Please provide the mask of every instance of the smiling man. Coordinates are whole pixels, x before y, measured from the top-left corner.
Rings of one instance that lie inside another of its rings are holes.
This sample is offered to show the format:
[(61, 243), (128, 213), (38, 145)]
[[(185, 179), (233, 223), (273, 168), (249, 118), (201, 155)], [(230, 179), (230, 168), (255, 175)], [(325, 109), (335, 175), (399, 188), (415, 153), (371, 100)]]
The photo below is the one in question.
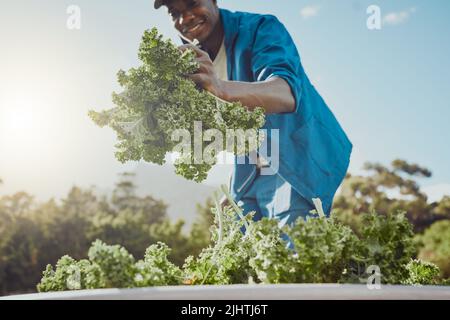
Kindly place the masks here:
[[(279, 137), (273, 141), (270, 133), (266, 139), (277, 144), (279, 152), (279, 167), (269, 175), (261, 175), (261, 167), (271, 165), (260, 160), (257, 164), (235, 164), (230, 186), (233, 197), (246, 212), (256, 211), (255, 220), (266, 217), (278, 220), (280, 225), (290, 224), (300, 217), (306, 217), (314, 207), (313, 198), (321, 198), (326, 215), (330, 213), (333, 198), (348, 169), (352, 145), (331, 111), (310, 82), (303, 69), (296, 46), (283, 24), (274, 15), (264, 15), (242, 12), (233, 12), (219, 8), (216, 0), (155, 0), (155, 9), (165, 5), (184, 43), (180, 50), (190, 48), (196, 51), (200, 68), (196, 73), (189, 76), (193, 81), (206, 90), (227, 101), (238, 101), (251, 110), (258, 106), (264, 107), (266, 114), (265, 129), (279, 129)], [(199, 43), (199, 48), (190, 43), (196, 39)]]

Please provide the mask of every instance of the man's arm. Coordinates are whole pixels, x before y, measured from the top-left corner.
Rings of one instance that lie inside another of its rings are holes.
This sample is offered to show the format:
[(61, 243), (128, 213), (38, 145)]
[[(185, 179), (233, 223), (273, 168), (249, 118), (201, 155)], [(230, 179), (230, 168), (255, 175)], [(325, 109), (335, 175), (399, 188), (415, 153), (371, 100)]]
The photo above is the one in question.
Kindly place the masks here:
[(295, 111), (295, 100), (290, 87), (284, 79), (277, 77), (273, 77), (265, 81), (252, 83), (248, 82), (228, 81), (222, 81), (219, 97), (226, 101), (235, 102), (239, 102), (251, 110), (258, 106), (263, 107), (268, 114), (273, 113), (287, 113)]
[(295, 99), (290, 87), (285, 80), (276, 76), (270, 78), (264, 81), (256, 82), (222, 81), (217, 76), (210, 58), (206, 52), (192, 45), (188, 44), (180, 47), (181, 50), (191, 49), (197, 53), (197, 61), (200, 67), (196, 73), (187, 76), (197, 84), (223, 100), (231, 102), (239, 102), (251, 110), (258, 106), (264, 108), (267, 113), (286, 113), (295, 111)]

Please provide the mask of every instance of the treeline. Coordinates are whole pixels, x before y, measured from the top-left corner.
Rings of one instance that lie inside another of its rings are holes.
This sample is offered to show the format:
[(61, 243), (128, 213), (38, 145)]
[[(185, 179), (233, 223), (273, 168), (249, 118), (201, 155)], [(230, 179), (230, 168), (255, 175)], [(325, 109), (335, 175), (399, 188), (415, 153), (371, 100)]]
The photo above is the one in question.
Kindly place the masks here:
[[(127, 248), (134, 257), (140, 259), (148, 246), (159, 241), (166, 243), (172, 250), (170, 260), (181, 266), (185, 258), (190, 255), (196, 255), (210, 243), (209, 230), (214, 218), (210, 211), (213, 202), (207, 198), (203, 207), (199, 206), (197, 219), (188, 233), (183, 232), (184, 221), (173, 222), (168, 218), (165, 203), (150, 196), (141, 197), (137, 195), (132, 174), (122, 174), (111, 196), (99, 196), (91, 189), (72, 188), (66, 197), (58, 201), (53, 199), (44, 203), (39, 203), (29, 194), (22, 192), (11, 195), (0, 197), (0, 295), (36, 291), (36, 287), (47, 264), (54, 265), (60, 257), (67, 254), (76, 259), (86, 258), (86, 253), (92, 242), (99, 239), (109, 244), (119, 244)], [(367, 175), (361, 176), (348, 175), (343, 183), (341, 191), (334, 201), (333, 210), (338, 219), (351, 226), (357, 234), (362, 228), (361, 214), (375, 212), (386, 215), (399, 210), (405, 211), (408, 218), (414, 227), (418, 258), (437, 264), (440, 268), (444, 278), (450, 278), (450, 197), (446, 196), (438, 202), (429, 203), (425, 194), (420, 190), (417, 180), (432, 176), (430, 171), (417, 165), (400, 160), (394, 160), (390, 167), (371, 163), (366, 164)]]
[(450, 195), (446, 195), (440, 201), (429, 202), (427, 196), (420, 188), (418, 180), (430, 178), (432, 174), (429, 169), (398, 159), (393, 161), (389, 167), (376, 163), (366, 163), (364, 167), (366, 174), (359, 176), (355, 176), (348, 174), (342, 185), (340, 193), (334, 200), (333, 211), (343, 223), (350, 225), (358, 234), (362, 226), (361, 213), (376, 213), (386, 215), (393, 212), (404, 211), (408, 219), (413, 226), (418, 253), (418, 258), (434, 263), (439, 266), (444, 278), (450, 278)]
[(65, 198), (58, 201), (53, 200), (40, 204), (29, 194), (22, 192), (9, 196), (0, 197), (0, 295), (36, 291), (36, 285), (40, 280), (47, 264), (54, 264), (61, 256), (68, 254), (76, 259), (86, 258), (86, 253), (92, 242), (99, 238), (107, 243), (124, 245), (135, 257), (140, 258), (150, 244), (162, 241), (168, 244), (173, 250), (170, 257), (173, 262), (181, 264), (188, 255), (197, 253), (209, 244), (209, 227), (214, 219), (204, 208), (199, 207), (197, 219), (188, 234), (182, 231), (184, 221), (171, 222), (167, 215), (166, 204), (150, 196), (140, 197), (136, 195), (136, 188), (133, 182), (132, 175), (127, 173), (122, 175), (110, 197), (95, 195), (94, 190), (84, 190), (74, 186)]

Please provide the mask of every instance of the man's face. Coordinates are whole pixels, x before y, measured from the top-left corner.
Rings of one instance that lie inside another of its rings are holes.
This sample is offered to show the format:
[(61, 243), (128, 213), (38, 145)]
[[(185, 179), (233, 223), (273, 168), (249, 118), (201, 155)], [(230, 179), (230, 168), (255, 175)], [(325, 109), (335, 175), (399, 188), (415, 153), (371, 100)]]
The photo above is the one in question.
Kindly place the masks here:
[(197, 39), (201, 43), (208, 39), (212, 33), (219, 19), (219, 12), (215, 1), (211, 0), (168, 0), (165, 5), (167, 6), (169, 14), (170, 14), (173, 20), (175, 28), (184, 36), (191, 40)]

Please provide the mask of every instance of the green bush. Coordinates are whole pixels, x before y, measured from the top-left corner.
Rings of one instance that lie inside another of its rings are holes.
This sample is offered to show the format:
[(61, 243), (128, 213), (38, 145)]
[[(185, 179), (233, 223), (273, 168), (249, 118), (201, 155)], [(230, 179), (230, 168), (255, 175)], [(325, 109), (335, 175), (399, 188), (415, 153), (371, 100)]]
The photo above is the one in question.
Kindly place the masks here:
[[(374, 213), (361, 216), (363, 223), (360, 237), (354, 233), (351, 228), (342, 224), (333, 217), (327, 218), (323, 217), (300, 219), (292, 226), (286, 226), (280, 230), (276, 221), (265, 218), (256, 222), (252, 220), (252, 212), (243, 218), (242, 211), (234, 202), (223, 209), (217, 204), (212, 210), (215, 214), (215, 223), (211, 229), (211, 244), (200, 252), (197, 257), (191, 256), (187, 258), (181, 270), (168, 260), (169, 250), (168, 246), (162, 243), (150, 246), (146, 252), (144, 260), (136, 263), (123, 247), (115, 246), (107, 246), (98, 241), (94, 243), (89, 255), (91, 263), (100, 267), (102, 279), (98, 281), (101, 285), (121, 287), (188, 284), (196, 285), (203, 284), (266, 283), (303, 283), (349, 282), (360, 281), (361, 276), (369, 265), (376, 265), (381, 269), (383, 283), (396, 284), (434, 283), (437, 279), (438, 268), (431, 264), (419, 261), (411, 261), (416, 251), (413, 239), (412, 227), (403, 213), (380, 215)], [(66, 288), (59, 284), (54, 286), (50, 284), (53, 275), (48, 267), (39, 288)], [(289, 249), (281, 236), (288, 236), (294, 245), (294, 249)]]
[(433, 223), (422, 235), (417, 236), (418, 241), (420, 244), (419, 258), (436, 264), (440, 268), (442, 277), (446, 278), (450, 278), (450, 220), (444, 220)]
[[(68, 255), (75, 260), (80, 260), (78, 267), (84, 280), (89, 278), (83, 276), (85, 270), (91, 272), (86, 264), (88, 249), (94, 240), (99, 239), (107, 243), (117, 243), (126, 248), (133, 257), (143, 259), (146, 248), (162, 240), (174, 249), (169, 252), (169, 259), (181, 267), (188, 255), (198, 253), (207, 241), (204, 230), (210, 227), (201, 221), (197, 225), (195, 242), (189, 234), (182, 233), (184, 222), (180, 221), (173, 223), (167, 217), (165, 204), (149, 196), (140, 197), (136, 195), (136, 188), (131, 180), (131, 174), (123, 174), (110, 198), (96, 196), (94, 190), (85, 190), (75, 187), (60, 201), (51, 200), (40, 204), (31, 196), (23, 192), (8, 196), (0, 197), (0, 295), (35, 292), (37, 283), (42, 278), (42, 271), (49, 264), (56, 264), (61, 256)], [(50, 267), (45, 278), (57, 283), (55, 289), (67, 289), (61, 270), (68, 270), (62, 267), (68, 264), (68, 260), (64, 259), (58, 263), (62, 266), (59, 271), (57, 265), (54, 277)], [(117, 281), (105, 278), (94, 284), (89, 281), (80, 283), (82, 288), (113, 286), (108, 281)], [(42, 288), (53, 288), (47, 283), (41, 283)], [(111, 276), (109, 269), (104, 277)], [(77, 268), (71, 267), (69, 271)]]

